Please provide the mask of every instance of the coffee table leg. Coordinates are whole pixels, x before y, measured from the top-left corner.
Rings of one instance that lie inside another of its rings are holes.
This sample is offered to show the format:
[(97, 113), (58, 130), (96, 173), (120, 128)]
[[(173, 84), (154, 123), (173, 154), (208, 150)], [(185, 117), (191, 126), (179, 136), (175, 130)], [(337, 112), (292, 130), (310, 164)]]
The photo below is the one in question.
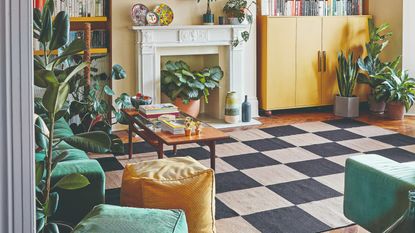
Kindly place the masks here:
[(158, 143), (157, 149), (158, 159), (163, 159), (163, 153), (164, 155), (163, 148), (163, 144), (160, 140)]
[(211, 167), (214, 171), (215, 169), (215, 163), (216, 153), (215, 148), (216, 142), (214, 141), (210, 142), (209, 141), (210, 157), (211, 163)]
[(173, 145), (173, 154), (176, 155), (177, 153), (177, 145)]
[(132, 126), (133, 128), (133, 124), (131, 121), (129, 124), (128, 135), (128, 139), (129, 155), (129, 159), (133, 158), (132, 157), (133, 151), (132, 134), (133, 133), (132, 130), (133, 132)]

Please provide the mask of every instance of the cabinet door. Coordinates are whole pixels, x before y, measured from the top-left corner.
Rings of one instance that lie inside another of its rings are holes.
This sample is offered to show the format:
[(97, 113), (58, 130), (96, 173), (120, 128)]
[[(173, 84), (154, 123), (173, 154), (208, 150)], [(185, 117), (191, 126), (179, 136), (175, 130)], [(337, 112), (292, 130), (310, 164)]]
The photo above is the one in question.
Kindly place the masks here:
[(267, 66), (267, 72), (265, 85), (262, 89), (266, 88), (266, 110), (280, 109), (285, 108), (291, 108), (295, 106), (295, 65), (296, 31), (296, 18), (268, 18), (267, 32), (267, 44), (261, 46), (267, 46), (267, 60), (266, 58)]
[(297, 66), (296, 71), (297, 75), (296, 82), (296, 106), (300, 107), (307, 106), (315, 106), (321, 104), (321, 72), (319, 69), (319, 53), (321, 50), (321, 43), (322, 39), (321, 26), (322, 21), (321, 17), (303, 17), (297, 19), (297, 52), (296, 50), (297, 58)]
[[(361, 57), (365, 57), (367, 54), (365, 45), (369, 40), (369, 35), (368, 20), (370, 16), (349, 16), (348, 19), (348, 24), (350, 33), (349, 36), (349, 47), (354, 53), (355, 58)], [(360, 84), (356, 86), (355, 93), (356, 96), (359, 96), (360, 101), (367, 101), (367, 97), (370, 88), (366, 85)]]
[(322, 86), (322, 105), (330, 105), (334, 103), (334, 96), (338, 93), (338, 89), (336, 73), (336, 69), (338, 65), (338, 53), (341, 51), (347, 52), (349, 45), (349, 34), (348, 21), (347, 17), (337, 16), (339, 17), (324, 17), (323, 20), (322, 34), (323, 40), (322, 50), (325, 55), (322, 60), (323, 65)]

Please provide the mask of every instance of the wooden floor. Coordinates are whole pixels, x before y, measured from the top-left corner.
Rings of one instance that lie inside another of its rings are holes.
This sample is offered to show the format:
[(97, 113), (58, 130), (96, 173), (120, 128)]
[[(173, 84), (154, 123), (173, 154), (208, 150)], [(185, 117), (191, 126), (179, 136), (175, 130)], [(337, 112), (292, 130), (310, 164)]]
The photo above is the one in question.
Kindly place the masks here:
[[(256, 119), (264, 123), (258, 128), (264, 128), (282, 125), (286, 125), (305, 122), (322, 121), (336, 119), (341, 119), (338, 117), (334, 116), (330, 110), (324, 109), (310, 109), (306, 110), (299, 110), (279, 112), (274, 113), (271, 117), (260, 117)], [(360, 117), (356, 118), (357, 120), (365, 122), (369, 124), (392, 130), (403, 134), (415, 137), (415, 116), (408, 116), (403, 120), (389, 120), (382, 116), (371, 115), (367, 112), (363, 112)], [(327, 233), (367, 233), (367, 231), (356, 225), (330, 231)], [(116, 133), (121, 137), (124, 142), (128, 142), (128, 136), (126, 131), (120, 131)], [(224, 131), (231, 131), (248, 129), (253, 127), (247, 128), (240, 128), (228, 129)], [(138, 141), (141, 140), (135, 137), (133, 141)]]

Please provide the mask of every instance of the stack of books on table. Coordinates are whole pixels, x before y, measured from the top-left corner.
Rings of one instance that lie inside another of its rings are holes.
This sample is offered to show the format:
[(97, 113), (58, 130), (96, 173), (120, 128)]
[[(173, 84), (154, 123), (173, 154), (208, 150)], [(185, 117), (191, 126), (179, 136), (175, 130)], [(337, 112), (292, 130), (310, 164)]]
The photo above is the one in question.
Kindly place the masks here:
[(174, 121), (162, 120), (160, 126), (162, 131), (165, 131), (175, 135), (178, 135), (185, 134), (185, 125), (177, 121)]
[(141, 115), (147, 118), (157, 118), (162, 115), (170, 115), (179, 116), (179, 112), (178, 107), (172, 104), (168, 103), (164, 104), (144, 105), (139, 105), (139, 111)]

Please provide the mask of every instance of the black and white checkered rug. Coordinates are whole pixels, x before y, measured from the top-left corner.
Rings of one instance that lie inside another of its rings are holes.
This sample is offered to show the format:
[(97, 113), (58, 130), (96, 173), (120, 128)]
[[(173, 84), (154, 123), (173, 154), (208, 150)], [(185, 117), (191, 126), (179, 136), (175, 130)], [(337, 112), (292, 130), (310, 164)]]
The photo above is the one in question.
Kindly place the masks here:
[[(355, 155), (378, 154), (401, 163), (415, 161), (415, 138), (353, 120), (334, 120), (323, 122), (314, 122), (269, 128), (240, 131), (229, 133), (232, 138), (218, 143), (217, 147), (216, 192), (216, 209), (217, 229), (218, 233), (249, 232), (282, 232), (287, 233), (322, 232), (352, 224), (343, 214), (344, 165), (347, 158)], [(119, 205), (119, 195), (123, 166), (128, 163), (157, 158), (156, 152), (147, 143), (134, 143), (135, 156), (129, 161), (126, 155), (117, 156), (105, 155), (96, 157), (105, 171), (107, 179), (107, 203)], [(209, 151), (206, 146), (197, 144), (180, 146), (177, 156), (191, 156), (209, 167)], [(172, 148), (166, 148), (166, 157), (172, 156)]]

